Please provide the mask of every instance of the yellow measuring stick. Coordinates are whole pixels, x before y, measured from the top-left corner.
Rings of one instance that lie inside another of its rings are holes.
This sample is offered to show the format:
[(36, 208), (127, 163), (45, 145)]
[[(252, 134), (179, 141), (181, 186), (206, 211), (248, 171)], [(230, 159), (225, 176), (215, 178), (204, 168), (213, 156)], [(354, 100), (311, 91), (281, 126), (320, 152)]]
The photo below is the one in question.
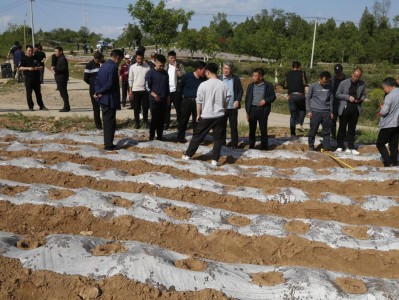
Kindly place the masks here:
[(353, 168), (353, 167), (346, 163), (334, 156), (325, 152), (324, 149), (319, 150), (322, 151), (320, 152), (334, 159), (335, 160), (339, 163), (340, 163), (353, 170), (355, 170), (355, 168)]

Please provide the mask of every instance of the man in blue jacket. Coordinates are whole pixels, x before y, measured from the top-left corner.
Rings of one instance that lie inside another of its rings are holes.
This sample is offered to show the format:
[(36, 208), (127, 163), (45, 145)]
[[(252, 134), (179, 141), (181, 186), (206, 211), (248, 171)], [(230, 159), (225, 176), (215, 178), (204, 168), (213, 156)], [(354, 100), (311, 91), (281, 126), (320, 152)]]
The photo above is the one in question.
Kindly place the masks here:
[(110, 55), (110, 59), (101, 66), (96, 79), (94, 97), (99, 103), (102, 111), (104, 134), (104, 150), (111, 151), (117, 148), (113, 143), (116, 127), (116, 110), (121, 110), (120, 93), (120, 89), (118, 71), (118, 67), (123, 57), (122, 51), (118, 49), (114, 49)]
[(276, 96), (273, 85), (267, 82), (263, 79), (264, 71), (262, 68), (256, 68), (253, 72), (252, 76), (253, 82), (248, 85), (246, 96), (246, 106), (247, 120), (249, 123), (249, 148), (254, 150), (256, 141), (256, 129), (258, 121), (261, 134), (261, 150), (267, 150), (268, 144), (268, 138), (267, 127), (268, 117), (271, 111), (271, 103), (276, 100)]

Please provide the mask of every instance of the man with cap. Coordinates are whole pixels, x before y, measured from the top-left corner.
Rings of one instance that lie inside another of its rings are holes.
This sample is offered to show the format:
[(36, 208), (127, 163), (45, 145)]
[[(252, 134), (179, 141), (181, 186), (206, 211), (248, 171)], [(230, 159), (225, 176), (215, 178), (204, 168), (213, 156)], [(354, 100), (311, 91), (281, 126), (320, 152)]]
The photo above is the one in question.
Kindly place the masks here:
[(344, 80), (346, 79), (346, 76), (343, 72), (343, 66), (340, 64), (336, 64), (334, 67), (334, 75), (331, 82), (333, 93), (334, 100), (333, 101), (333, 117), (331, 121), (331, 138), (335, 140), (336, 140), (337, 129), (337, 125), (336, 125), (338, 117), (338, 107), (339, 109), (340, 100), (336, 97), (336, 93), (338, 89), (339, 84)]
[[(127, 106), (126, 105), (126, 100), (128, 93), (129, 84), (128, 81), (129, 75), (129, 71), (131, 56), (128, 54), (127, 53), (124, 57), (125, 62), (121, 67), (119, 73), (120, 78), (121, 82), (122, 90), (122, 98), (121, 102), (123, 107)], [(132, 107), (133, 107), (132, 103), (131, 106)]]

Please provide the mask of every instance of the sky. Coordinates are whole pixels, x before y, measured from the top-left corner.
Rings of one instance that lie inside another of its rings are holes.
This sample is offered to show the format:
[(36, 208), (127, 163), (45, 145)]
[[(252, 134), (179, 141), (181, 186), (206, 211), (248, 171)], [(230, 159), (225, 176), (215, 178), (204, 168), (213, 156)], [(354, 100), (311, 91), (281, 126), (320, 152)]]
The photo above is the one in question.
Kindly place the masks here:
[[(228, 21), (239, 23), (245, 21), (246, 17), (251, 17), (265, 9), (271, 10), (273, 8), (282, 9), (286, 12), (293, 12), (310, 21), (315, 17), (326, 18), (333, 17), (338, 23), (342, 21), (351, 21), (358, 23), (366, 6), (372, 11), (374, 0), (337, 0), (331, 1), (307, 0), (203, 0), (166, 0), (168, 8), (181, 8), (195, 12), (189, 24), (189, 28), (200, 28), (204, 26), (208, 26), (213, 16), (220, 12), (226, 13)], [(60, 27), (77, 30), (82, 26), (86, 26), (93, 32), (102, 33), (104, 37), (117, 38), (127, 23), (135, 23), (127, 11), (127, 7), (129, 3), (135, 4), (136, 0), (32, 0), (35, 32), (40, 29), (47, 31)], [(30, 0), (0, 0), (0, 34), (6, 29), (9, 22), (16, 24), (31, 24)], [(399, 14), (399, 0), (391, 1), (390, 19)], [(159, 2), (156, 0), (152, 0), (153, 4)]]

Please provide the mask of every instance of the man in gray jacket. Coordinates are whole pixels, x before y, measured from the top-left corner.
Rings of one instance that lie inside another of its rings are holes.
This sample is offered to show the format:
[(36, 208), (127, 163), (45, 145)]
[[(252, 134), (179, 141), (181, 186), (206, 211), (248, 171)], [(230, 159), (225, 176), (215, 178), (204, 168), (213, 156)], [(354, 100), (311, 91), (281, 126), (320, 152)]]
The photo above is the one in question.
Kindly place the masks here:
[[(336, 98), (340, 100), (340, 106), (339, 104), (338, 114), (340, 118), (337, 140), (337, 152), (342, 152), (344, 148), (344, 143), (345, 135), (347, 135), (348, 147), (346, 152), (358, 155), (359, 153), (355, 148), (354, 144), (355, 140), (356, 124), (357, 126), (358, 119), (361, 113), (361, 105), (365, 98), (365, 83), (360, 79), (362, 75), (362, 71), (360, 68), (356, 68), (352, 73), (351, 77), (341, 82), (336, 93)], [(348, 126), (348, 132), (345, 131)]]
[[(395, 166), (398, 165), (397, 159), (398, 157), (399, 125), (399, 87), (398, 89), (394, 78), (390, 77), (384, 79), (382, 86), (386, 94), (383, 104), (379, 113), (380, 117), (380, 129), (377, 140), (376, 146), (382, 157), (383, 163), (385, 167)], [(389, 153), (386, 147), (387, 142), (389, 146)]]
[(323, 146), (324, 150), (330, 150), (330, 135), (331, 121), (333, 118), (333, 94), (332, 87), (330, 83), (331, 79), (331, 75), (327, 70), (320, 73), (318, 82), (313, 83), (309, 86), (309, 90), (306, 96), (306, 107), (307, 115), (310, 119), (310, 131), (308, 137), (309, 150), (314, 151), (315, 138), (320, 124), (322, 124), (323, 136)]

